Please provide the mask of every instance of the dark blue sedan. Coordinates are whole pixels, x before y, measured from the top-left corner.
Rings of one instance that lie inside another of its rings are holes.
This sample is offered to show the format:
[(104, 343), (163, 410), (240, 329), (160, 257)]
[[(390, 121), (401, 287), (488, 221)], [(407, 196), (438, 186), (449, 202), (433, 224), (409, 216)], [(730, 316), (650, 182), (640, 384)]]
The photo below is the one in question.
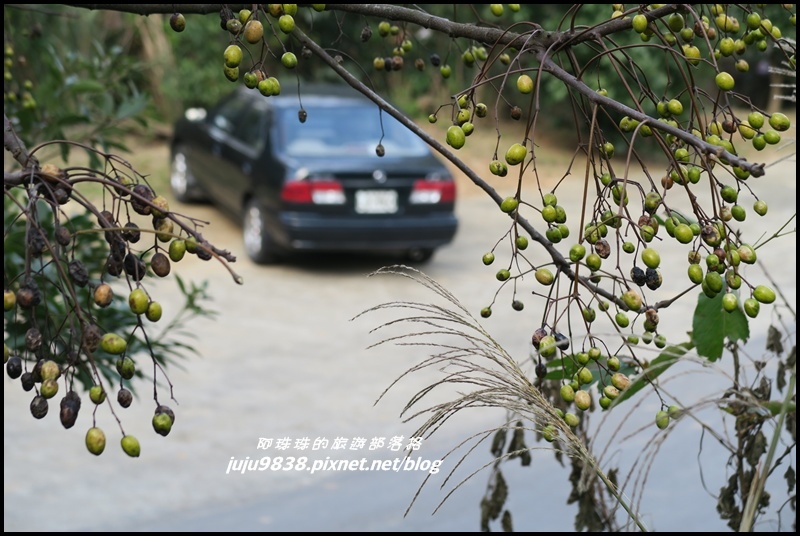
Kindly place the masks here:
[(456, 185), (449, 171), (424, 142), (388, 114), (380, 112), (376, 105), (350, 88), (331, 87), (303, 89), (299, 93), (265, 97), (256, 90), (239, 88), (209, 111), (190, 109), (176, 125), (171, 146), (171, 190), (181, 202), (208, 201), (242, 219), (244, 244), (248, 256), (257, 263), (275, 263), (294, 251), (347, 251), (396, 252), (415, 262), (429, 259), (436, 249), (453, 241), (458, 224), (454, 211)]

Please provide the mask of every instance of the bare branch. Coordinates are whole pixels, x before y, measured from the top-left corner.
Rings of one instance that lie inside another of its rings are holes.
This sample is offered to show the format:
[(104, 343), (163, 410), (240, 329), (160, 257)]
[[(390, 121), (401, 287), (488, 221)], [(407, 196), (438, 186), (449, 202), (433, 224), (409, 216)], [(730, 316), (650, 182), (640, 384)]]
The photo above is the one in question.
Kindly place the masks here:
[[(4, 112), (4, 147), (23, 168), (35, 167), (38, 166), (38, 159), (31, 158), (24, 143), (16, 133), (6, 114)], [(8, 184), (7, 174), (4, 183)]]

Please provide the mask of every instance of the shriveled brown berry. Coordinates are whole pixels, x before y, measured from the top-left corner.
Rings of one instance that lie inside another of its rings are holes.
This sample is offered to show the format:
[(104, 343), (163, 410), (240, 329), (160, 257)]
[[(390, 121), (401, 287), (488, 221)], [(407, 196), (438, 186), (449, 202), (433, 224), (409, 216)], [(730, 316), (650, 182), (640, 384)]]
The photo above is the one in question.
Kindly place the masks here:
[(106, 273), (112, 276), (116, 277), (122, 274), (124, 268), (123, 267), (124, 262), (122, 258), (118, 258), (110, 254), (106, 262)]
[(32, 372), (29, 371), (22, 373), (20, 379), (23, 390), (27, 392), (28, 391), (32, 390), (35, 385), (34, 378)]
[(600, 239), (595, 242), (594, 247), (595, 252), (603, 259), (609, 258), (611, 251), (611, 247), (608, 242), (604, 239)]
[(132, 222), (127, 222), (124, 227), (122, 234), (123, 239), (131, 243), (136, 243), (140, 240), (141, 234), (139, 227), (136, 223)]
[(42, 366), (45, 360), (43, 359), (39, 359), (32, 369), (33, 380), (37, 383), (41, 383), (43, 380), (42, 373), (41, 375)]
[(121, 262), (124, 258), (128, 250), (127, 245), (123, 237), (122, 233), (114, 232), (112, 236), (109, 241), (109, 254), (115, 259)]
[(30, 254), (35, 257), (39, 257), (46, 249), (46, 243), (40, 231), (36, 228), (32, 228), (28, 235), (28, 241), (27, 246)]
[(538, 350), (540, 341), (547, 335), (547, 331), (543, 328), (539, 328), (534, 331), (532, 338), (532, 344), (536, 350), (537, 348)]
[(663, 278), (661, 274), (658, 270), (652, 268), (648, 268), (645, 273), (646, 285), (651, 290), (657, 290), (661, 286), (663, 282)]
[(88, 284), (89, 278), (88, 272), (83, 262), (77, 259), (73, 259), (69, 264), (68, 270), (70, 277), (74, 284), (80, 287), (84, 287)]
[(518, 106), (512, 106), (510, 114), (512, 119), (517, 120), (521, 119), (522, 113), (522, 109)]
[(366, 42), (369, 41), (372, 36), (372, 32), (371, 28), (367, 25), (362, 29), (360, 37), (362, 42)]
[(553, 334), (553, 336), (556, 342), (555, 346), (563, 351), (565, 351), (569, 348), (570, 344), (569, 338), (562, 333), (558, 332)]
[(639, 267), (635, 266), (631, 269), (630, 276), (631, 274), (631, 279), (636, 285), (640, 286), (644, 286), (646, 282), (646, 275), (644, 271)]
[(25, 344), (27, 349), (33, 352), (37, 351), (41, 347), (43, 340), (43, 336), (39, 329), (32, 327), (27, 330), (25, 338)]
[(22, 374), (23, 367), (22, 366), (22, 359), (18, 356), (11, 356), (6, 364), (6, 370), (8, 375), (11, 379), (15, 379), (19, 378)]
[(95, 351), (98, 347), (103, 334), (100, 328), (94, 324), (90, 324), (85, 327), (82, 336), (82, 347), (91, 352)]
[(156, 252), (151, 259), (151, 267), (153, 271), (157, 276), (162, 277), (166, 277), (170, 272), (171, 268), (169, 258), (165, 254), (161, 252)]
[(104, 210), (99, 213), (98, 218), (98, 223), (101, 227), (105, 229), (117, 226), (116, 225), (116, 221), (112, 213), (108, 210)]
[(124, 408), (128, 408), (132, 403), (133, 397), (132, 393), (128, 389), (122, 388), (118, 391), (117, 400), (120, 406)]
[(134, 211), (142, 215), (150, 215), (152, 210), (150, 203), (155, 196), (152, 190), (148, 186), (141, 184), (137, 184), (133, 189), (133, 195), (131, 198), (131, 206)]
[(60, 402), (60, 420), (65, 429), (69, 429), (75, 424), (81, 405), (81, 400), (79, 395), (74, 391), (69, 391), (62, 399)]
[(32, 400), (30, 406), (30, 411), (34, 418), (38, 419), (42, 419), (47, 415), (48, 411), (48, 403), (47, 399), (40, 395), (36, 395)]
[(75, 424), (77, 417), (77, 412), (73, 406), (69, 405), (64, 405), (62, 399), (62, 404), (60, 408), (59, 416), (61, 423), (65, 429), (69, 429)]
[(197, 248), (195, 254), (202, 260), (210, 260), (212, 257), (211, 251), (210, 253), (211, 245), (207, 241), (203, 241)]
[(67, 186), (57, 186), (53, 191), (53, 198), (59, 205), (63, 205), (70, 201), (71, 194), (72, 188)]
[(646, 319), (656, 325), (659, 323), (659, 316), (656, 310), (652, 308), (648, 308), (645, 312)]
[(143, 260), (134, 254), (129, 252), (124, 259), (123, 266), (126, 274), (135, 281), (140, 281), (146, 276), (146, 266)]
[(68, 246), (71, 242), (72, 236), (69, 230), (66, 227), (60, 226), (55, 229), (55, 236), (56, 240), (60, 245), (64, 246)]
[(17, 304), (24, 309), (30, 309), (40, 304), (42, 300), (42, 296), (37, 284), (33, 280), (29, 280), (24, 284), (23, 284), (16, 294)]

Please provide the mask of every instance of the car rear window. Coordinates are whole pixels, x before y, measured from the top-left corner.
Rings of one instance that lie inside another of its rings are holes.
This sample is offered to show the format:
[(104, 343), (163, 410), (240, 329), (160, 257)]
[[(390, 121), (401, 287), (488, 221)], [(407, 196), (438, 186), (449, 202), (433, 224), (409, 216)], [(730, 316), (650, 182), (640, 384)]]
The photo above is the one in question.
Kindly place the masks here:
[(387, 114), (381, 113), (373, 106), (342, 105), (333, 107), (305, 107), (307, 117), (304, 123), (299, 122), (297, 109), (284, 109), (279, 111), (279, 144), (288, 156), (297, 157), (326, 157), (343, 156), (376, 157), (376, 146), (382, 142), (387, 157), (407, 157), (428, 155), (430, 151), (426, 144), (399, 122)]

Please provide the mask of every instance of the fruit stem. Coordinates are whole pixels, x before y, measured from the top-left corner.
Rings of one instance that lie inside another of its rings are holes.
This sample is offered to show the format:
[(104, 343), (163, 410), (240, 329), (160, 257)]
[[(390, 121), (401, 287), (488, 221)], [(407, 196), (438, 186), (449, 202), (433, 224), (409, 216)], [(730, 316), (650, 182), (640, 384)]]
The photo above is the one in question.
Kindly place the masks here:
[(609, 491), (643, 533), (644, 532), (648, 532), (648, 530), (635, 512), (634, 513), (627, 501), (617, 490), (615, 486), (598, 467), (595, 467), (595, 471), (598, 476), (606, 486)]
[(739, 530), (741, 532), (750, 532), (753, 526), (757, 509), (768, 477), (771, 473), (770, 469), (777, 447), (780, 442), (786, 416), (789, 406), (795, 393), (796, 379), (796, 365), (792, 367), (792, 373), (788, 383), (784, 400), (775, 426), (766, 459), (764, 461), (764, 470), (760, 471), (754, 486), (752, 486), (745, 505)]

